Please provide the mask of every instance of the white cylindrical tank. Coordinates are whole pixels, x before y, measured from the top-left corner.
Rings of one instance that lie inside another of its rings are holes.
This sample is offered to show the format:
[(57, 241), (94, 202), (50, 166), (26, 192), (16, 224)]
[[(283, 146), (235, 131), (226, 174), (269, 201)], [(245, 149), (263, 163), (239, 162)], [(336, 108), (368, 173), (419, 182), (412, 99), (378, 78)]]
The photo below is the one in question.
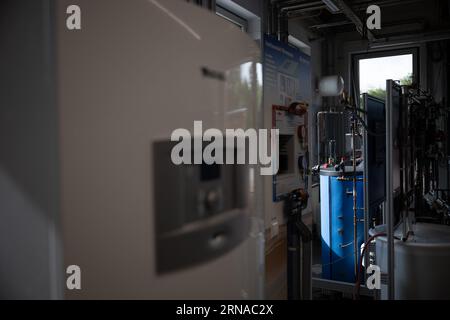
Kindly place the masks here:
[[(395, 286), (395, 299), (450, 299), (450, 226), (425, 223), (417, 223), (413, 225), (414, 235), (409, 237), (406, 242), (399, 240), (394, 240)], [(376, 240), (376, 263), (381, 269), (382, 274), (387, 272), (387, 241), (386, 237), (378, 237)], [(370, 235), (385, 231), (385, 226), (379, 226), (370, 230)], [(387, 286), (382, 284), (382, 298), (387, 298)], [(401, 227), (394, 232), (396, 236), (401, 237)]]
[[(262, 266), (262, 219), (255, 210), (255, 188), (242, 183), (251, 173), (260, 174), (245, 167), (238, 175), (232, 166), (214, 168), (204, 174), (203, 169), (186, 166), (173, 167), (170, 161), (170, 136), (175, 129), (181, 128), (193, 131), (194, 121), (201, 120), (204, 129), (255, 128), (261, 89), (260, 49), (256, 43), (232, 24), (206, 10), (179, 0), (64, 0), (56, 2), (56, 49), (58, 86), (57, 97), (59, 121), (62, 246), (64, 265), (75, 264), (80, 266), (82, 273), (82, 290), (66, 290), (66, 298), (145, 298), (234, 299), (259, 297)], [(66, 7), (75, 3), (81, 8), (81, 30), (68, 30), (66, 26)]]

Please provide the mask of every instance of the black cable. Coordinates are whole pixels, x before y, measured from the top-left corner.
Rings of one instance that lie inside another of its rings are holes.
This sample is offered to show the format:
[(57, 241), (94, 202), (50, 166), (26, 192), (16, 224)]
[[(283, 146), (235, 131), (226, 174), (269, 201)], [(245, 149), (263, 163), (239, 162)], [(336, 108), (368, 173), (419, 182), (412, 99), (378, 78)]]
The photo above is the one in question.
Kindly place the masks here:
[(385, 133), (377, 133), (370, 130), (368, 126), (365, 122), (359, 115), (355, 114), (355, 115), (357, 118), (361, 123), (368, 134), (374, 136), (385, 136)]
[(368, 126), (365, 122), (356, 112), (348, 110), (345, 110), (350, 113), (357, 118), (357, 119), (362, 125), (368, 134), (374, 136), (385, 136), (385, 133), (377, 133), (370, 130)]

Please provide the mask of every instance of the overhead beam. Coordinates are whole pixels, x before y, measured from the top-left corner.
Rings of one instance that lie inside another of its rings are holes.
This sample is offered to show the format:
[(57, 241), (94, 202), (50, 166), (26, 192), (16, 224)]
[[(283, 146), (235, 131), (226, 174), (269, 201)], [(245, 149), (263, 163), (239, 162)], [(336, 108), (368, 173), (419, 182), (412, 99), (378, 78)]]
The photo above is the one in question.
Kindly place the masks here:
[(355, 26), (357, 31), (363, 36), (367, 37), (368, 41), (372, 41), (376, 39), (372, 32), (366, 28), (365, 27), (365, 26), (361, 20), (356, 14), (351, 7), (347, 4), (345, 0), (333, 0), (337, 6), (341, 9), (342, 13), (351, 21), (352, 21)]
[(310, 29), (320, 29), (332, 27), (342, 26), (346, 25), (353, 24), (352, 22), (348, 21), (336, 21), (338, 22), (334, 22), (328, 23), (320, 24), (309, 26)]
[(409, 33), (402, 36), (385, 37), (381, 35), (378, 39), (369, 44), (371, 48), (375, 49), (378, 48), (383, 48), (395, 46), (408, 45), (427, 42), (449, 40), (450, 38), (450, 31), (446, 29), (440, 31), (417, 33)]

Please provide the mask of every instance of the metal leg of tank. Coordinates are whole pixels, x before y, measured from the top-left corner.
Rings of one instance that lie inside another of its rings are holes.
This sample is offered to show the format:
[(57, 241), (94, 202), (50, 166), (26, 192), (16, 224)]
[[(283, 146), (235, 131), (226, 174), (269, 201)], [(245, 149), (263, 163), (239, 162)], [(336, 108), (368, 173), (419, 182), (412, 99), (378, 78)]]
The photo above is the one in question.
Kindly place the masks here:
[(312, 300), (312, 235), (307, 226), (303, 225), (305, 227), (301, 228), (306, 231), (303, 233), (304, 237), (309, 239), (301, 239), (300, 251), (301, 267), (301, 300)]
[(300, 248), (299, 244), (300, 240), (295, 223), (294, 217), (290, 217), (287, 225), (288, 243), (288, 250), (287, 254), (288, 262), (287, 266), (288, 268), (287, 272), (288, 286), (288, 300), (296, 300), (300, 299), (300, 288), (301, 284), (300, 275), (301, 275), (300, 268)]
[(312, 235), (308, 227), (301, 221), (301, 217), (296, 217), (289, 222), (288, 223), (288, 299), (293, 300), (310, 300), (312, 295), (311, 281), (312, 243)]
[(293, 300), (310, 300), (312, 295), (311, 278), (312, 248), (312, 234), (308, 227), (302, 222), (302, 210), (305, 203), (298, 199), (293, 192), (289, 198), (285, 200), (285, 205), (284, 209), (285, 213), (288, 217), (287, 229), (288, 235), (288, 246), (287, 250), (288, 260), (287, 268), (288, 278), (288, 299)]

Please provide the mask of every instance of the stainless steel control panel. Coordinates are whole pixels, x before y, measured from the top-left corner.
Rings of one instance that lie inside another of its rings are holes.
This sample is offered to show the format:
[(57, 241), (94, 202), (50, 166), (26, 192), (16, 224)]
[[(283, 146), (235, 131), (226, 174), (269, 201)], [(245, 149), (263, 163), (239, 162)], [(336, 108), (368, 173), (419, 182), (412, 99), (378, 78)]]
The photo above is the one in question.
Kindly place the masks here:
[(157, 272), (161, 273), (197, 264), (218, 257), (239, 244), (248, 235), (248, 218), (246, 207), (248, 169), (247, 165), (227, 164), (186, 164), (174, 165), (171, 160), (171, 151), (176, 142), (164, 141), (153, 143), (154, 174), (155, 220), (156, 250), (157, 254), (156, 261)]

